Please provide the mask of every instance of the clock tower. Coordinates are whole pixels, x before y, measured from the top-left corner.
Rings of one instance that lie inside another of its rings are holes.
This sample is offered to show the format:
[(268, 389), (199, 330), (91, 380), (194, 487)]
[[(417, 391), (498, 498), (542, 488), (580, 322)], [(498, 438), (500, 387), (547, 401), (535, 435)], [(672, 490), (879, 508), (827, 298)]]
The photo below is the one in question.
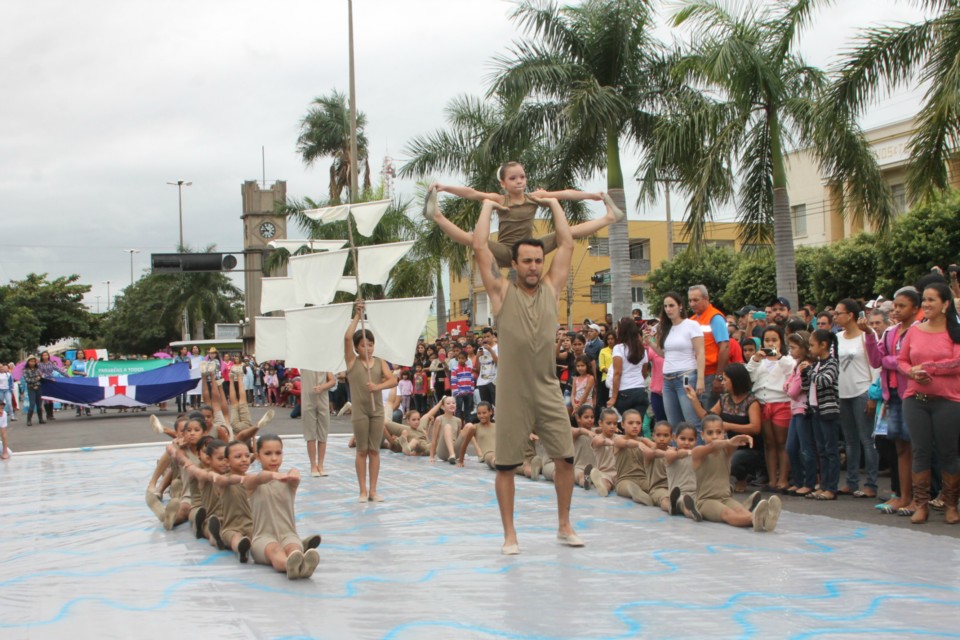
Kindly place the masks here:
[(266, 256), (272, 249), (268, 243), (272, 240), (287, 238), (286, 228), (287, 220), (285, 215), (276, 213), (276, 205), (286, 203), (286, 181), (275, 181), (271, 187), (262, 189), (257, 181), (250, 180), (244, 182), (241, 188), (242, 197), (243, 245), (244, 249), (245, 315), (249, 320), (243, 327), (244, 351), (250, 353), (254, 351), (255, 319), (260, 313), (261, 281), (264, 276), (263, 264)]

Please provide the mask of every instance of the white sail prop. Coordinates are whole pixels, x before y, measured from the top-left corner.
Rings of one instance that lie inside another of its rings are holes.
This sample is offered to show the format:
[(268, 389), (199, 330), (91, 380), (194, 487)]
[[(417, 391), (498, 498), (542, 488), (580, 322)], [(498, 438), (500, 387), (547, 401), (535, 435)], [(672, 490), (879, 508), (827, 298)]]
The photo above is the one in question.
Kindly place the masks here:
[(391, 205), (391, 199), (381, 200), (353, 205), (340, 205), (315, 209), (305, 210), (301, 213), (311, 219), (326, 224), (347, 219), (352, 212), (359, 233), (367, 237), (371, 236), (380, 220)]
[(296, 307), (307, 304), (316, 305), (325, 305), (332, 301), (342, 277), (346, 261), (349, 254), (348, 249), (297, 256), (292, 256), (289, 261), (289, 269), (294, 282), (294, 288)]
[(269, 242), (270, 247), (287, 249), (290, 253), (294, 253), (304, 247), (312, 251), (328, 251), (337, 250), (343, 248), (349, 241), (343, 240), (330, 239), (326, 240), (296, 239), (280, 239)]
[(294, 286), (294, 281), (292, 277), (277, 277), (273, 278), (262, 278), (261, 283), (262, 287), (260, 309), (263, 313), (297, 307)]
[[(354, 303), (349, 303), (289, 310), (285, 312), (286, 326), (287, 366), (318, 371), (329, 371), (336, 372), (345, 370), (343, 346), (343, 337), (350, 323), (354, 310)], [(415, 349), (416, 338), (412, 344)]]
[(302, 214), (314, 221), (317, 221), (323, 224), (344, 220), (346, 220), (350, 211), (350, 205), (339, 205), (335, 206), (304, 210)]
[(366, 237), (370, 237), (373, 233), (377, 225), (391, 204), (391, 199), (382, 200), (365, 203), (361, 203), (351, 206), (350, 211), (353, 215), (359, 233)]
[(336, 290), (352, 294), (357, 294), (357, 289), (356, 280), (355, 276), (342, 276)]
[[(410, 298), (364, 301), (367, 319), (366, 327), (373, 332), (375, 340), (374, 355), (396, 365), (408, 366), (413, 364), (418, 339), (425, 327), (434, 297)], [(341, 333), (346, 330), (345, 326)]]
[(287, 356), (286, 317), (261, 317), (257, 316), (255, 320), (255, 330), (256, 360), (261, 363), (270, 360), (286, 360)]
[(385, 285), (391, 269), (405, 256), (414, 245), (414, 241), (407, 241), (387, 244), (358, 247), (359, 276), (361, 284)]

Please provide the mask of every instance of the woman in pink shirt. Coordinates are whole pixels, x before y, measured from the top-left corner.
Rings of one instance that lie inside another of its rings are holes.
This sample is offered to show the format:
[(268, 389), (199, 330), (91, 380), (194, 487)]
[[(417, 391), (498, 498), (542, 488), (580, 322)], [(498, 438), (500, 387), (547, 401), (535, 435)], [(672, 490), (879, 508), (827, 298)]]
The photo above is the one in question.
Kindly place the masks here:
[(898, 358), (900, 371), (906, 375), (908, 380), (903, 402), (904, 412), (912, 443), (913, 457), (912, 477), (916, 511), (911, 518), (912, 523), (922, 523), (927, 521), (931, 486), (931, 457), (936, 447), (942, 475), (942, 495), (946, 507), (945, 520), (948, 524), (960, 523), (960, 513), (957, 508), (960, 491), (960, 458), (957, 453), (960, 436), (960, 323), (950, 290), (945, 283), (933, 283), (924, 288), (921, 307), (927, 322), (911, 327), (903, 341)]

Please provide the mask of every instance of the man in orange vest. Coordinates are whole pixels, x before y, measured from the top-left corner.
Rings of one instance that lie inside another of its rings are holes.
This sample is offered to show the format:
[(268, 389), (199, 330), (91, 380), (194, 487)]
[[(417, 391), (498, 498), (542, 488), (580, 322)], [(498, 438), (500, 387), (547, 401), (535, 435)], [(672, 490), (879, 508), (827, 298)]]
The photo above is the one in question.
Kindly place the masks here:
[(729, 361), (729, 333), (725, 316), (710, 303), (708, 290), (704, 285), (698, 284), (688, 288), (688, 301), (693, 314), (692, 319), (700, 324), (704, 333), (705, 369), (704, 392), (700, 400), (703, 407), (709, 410), (716, 404), (722, 391), (723, 373)]

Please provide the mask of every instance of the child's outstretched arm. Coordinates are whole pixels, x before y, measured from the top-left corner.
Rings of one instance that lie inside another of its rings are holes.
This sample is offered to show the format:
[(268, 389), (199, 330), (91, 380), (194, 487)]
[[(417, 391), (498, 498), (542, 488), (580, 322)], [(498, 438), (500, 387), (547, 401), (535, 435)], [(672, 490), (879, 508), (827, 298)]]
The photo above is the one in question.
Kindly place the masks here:
[(574, 189), (568, 189), (556, 191), (549, 191), (542, 189), (536, 189), (530, 193), (530, 196), (536, 199), (548, 198), (552, 198), (563, 201), (573, 201), (592, 200), (599, 201), (603, 199), (601, 193), (597, 192), (586, 192)]
[(434, 183), (428, 188), (441, 192), (445, 192), (458, 197), (481, 202), (486, 199), (499, 203), (503, 198), (502, 194), (483, 192), (479, 191), (470, 187), (451, 185), (445, 185), (438, 183)]

